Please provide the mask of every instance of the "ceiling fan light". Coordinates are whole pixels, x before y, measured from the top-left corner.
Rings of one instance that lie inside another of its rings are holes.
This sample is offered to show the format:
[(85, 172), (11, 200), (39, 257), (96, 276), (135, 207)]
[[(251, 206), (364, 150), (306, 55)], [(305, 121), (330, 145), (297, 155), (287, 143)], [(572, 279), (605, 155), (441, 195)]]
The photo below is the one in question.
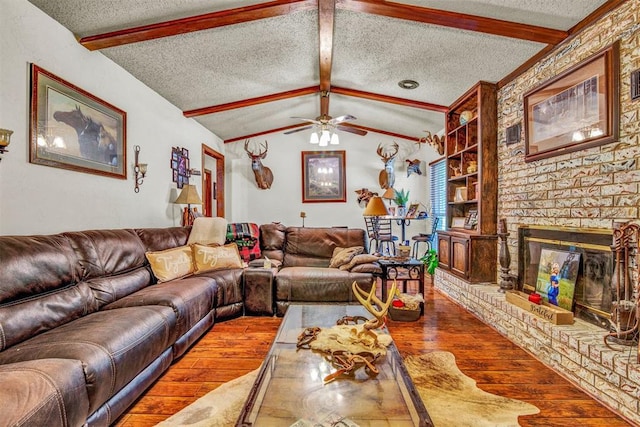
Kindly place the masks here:
[(338, 145), (339, 143), (339, 138), (337, 134), (335, 133), (333, 133), (330, 140), (330, 144), (334, 145)]
[(322, 131), (319, 141), (319, 146), (325, 147), (326, 146), (327, 146), (330, 140), (330, 135), (329, 131), (323, 130), (325, 131)]
[(319, 142), (319, 138), (317, 133), (312, 131), (310, 139), (310, 144), (318, 144)]

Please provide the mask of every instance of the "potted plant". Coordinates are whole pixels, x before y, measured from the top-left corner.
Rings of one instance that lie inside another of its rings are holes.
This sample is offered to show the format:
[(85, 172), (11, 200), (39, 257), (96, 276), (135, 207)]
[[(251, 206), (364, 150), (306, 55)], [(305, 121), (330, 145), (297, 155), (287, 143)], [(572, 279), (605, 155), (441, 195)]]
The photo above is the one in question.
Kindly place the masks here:
[(398, 190), (400, 191), (394, 189), (394, 201), (398, 207), (398, 216), (404, 216), (406, 212), (406, 206), (408, 202), (409, 198), (409, 191), (405, 191), (404, 189)]
[(431, 249), (419, 260), (426, 265), (426, 269), (429, 274), (433, 275), (435, 271), (436, 267), (438, 267), (438, 257), (436, 249)]

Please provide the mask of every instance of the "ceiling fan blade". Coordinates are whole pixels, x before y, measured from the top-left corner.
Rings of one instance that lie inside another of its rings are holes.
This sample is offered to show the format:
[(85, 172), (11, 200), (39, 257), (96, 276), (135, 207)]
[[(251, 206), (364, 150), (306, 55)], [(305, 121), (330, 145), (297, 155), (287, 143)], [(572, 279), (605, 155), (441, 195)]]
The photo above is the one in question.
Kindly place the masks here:
[(316, 124), (320, 124), (322, 123), (314, 119), (305, 118), (301, 117), (291, 117), (292, 119), (296, 119)]
[(367, 135), (367, 131), (361, 129), (348, 126), (343, 126), (338, 125), (336, 128), (342, 131), (353, 133), (358, 135), (363, 136)]
[(356, 120), (357, 118), (351, 115), (343, 115), (329, 120), (329, 123), (333, 124), (337, 124), (341, 122), (353, 120)]
[(302, 127), (286, 131), (284, 134), (290, 134), (305, 130), (313, 128), (313, 126), (306, 126)]

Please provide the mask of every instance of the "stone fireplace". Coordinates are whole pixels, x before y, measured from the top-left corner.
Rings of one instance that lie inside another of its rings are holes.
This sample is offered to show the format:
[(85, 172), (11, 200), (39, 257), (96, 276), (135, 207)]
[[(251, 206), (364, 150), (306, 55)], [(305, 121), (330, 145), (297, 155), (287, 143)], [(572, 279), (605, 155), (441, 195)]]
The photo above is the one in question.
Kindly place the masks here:
[(570, 228), (564, 227), (537, 227), (531, 226), (518, 228), (518, 281), (519, 289), (529, 293), (535, 291), (540, 265), (540, 254), (544, 249), (566, 252), (572, 257), (579, 257), (579, 265), (575, 289), (575, 300), (573, 308), (574, 316), (590, 323), (606, 329), (610, 328), (611, 311), (614, 294), (612, 290), (612, 280), (614, 268), (614, 259), (611, 249), (614, 231), (605, 229)]

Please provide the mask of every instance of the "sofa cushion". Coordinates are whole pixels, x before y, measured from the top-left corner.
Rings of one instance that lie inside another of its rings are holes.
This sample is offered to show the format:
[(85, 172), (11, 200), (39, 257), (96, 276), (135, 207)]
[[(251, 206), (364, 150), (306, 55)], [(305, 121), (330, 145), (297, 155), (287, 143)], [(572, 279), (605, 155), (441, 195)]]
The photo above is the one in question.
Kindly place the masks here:
[(365, 247), (359, 246), (356, 246), (347, 248), (335, 247), (330, 263), (329, 267), (334, 268), (338, 268), (344, 265), (349, 263), (355, 256), (363, 253)]
[(236, 268), (238, 269), (228, 269), (207, 271), (199, 274), (194, 277), (208, 277), (214, 279), (217, 286), (217, 290), (214, 303), (216, 318), (227, 318), (242, 313), (244, 292), (243, 294), (243, 279), (244, 269)]
[(339, 269), (344, 270), (352, 270), (356, 266), (364, 264), (370, 264), (380, 259), (380, 257), (375, 255), (369, 254), (357, 254), (347, 263), (340, 266), (339, 265)]
[(0, 236), (0, 305), (63, 288), (77, 281), (80, 272), (75, 254), (67, 238), (62, 235), (52, 235), (50, 236)]
[(218, 288), (213, 278), (191, 276), (182, 279), (161, 283), (147, 287), (114, 302), (104, 307), (105, 310), (116, 309), (126, 307), (134, 307), (154, 305), (159, 305), (171, 307), (176, 315), (176, 328), (174, 328), (172, 342), (179, 338), (213, 310), (216, 293)]
[(148, 286), (154, 281), (151, 272), (148, 267), (141, 267), (132, 271), (113, 276), (109, 276), (91, 279), (86, 282), (92, 290), (98, 309), (106, 305)]
[(346, 248), (356, 246), (366, 247), (365, 232), (361, 229), (334, 228), (291, 227), (287, 227), (286, 232), (286, 236), (284, 262), (284, 267), (302, 266), (319, 267), (328, 267), (335, 248), (340, 247)]
[(65, 324), (97, 310), (97, 305), (91, 290), (85, 282), (54, 292), (38, 294), (28, 299), (23, 300), (18, 303), (4, 305), (0, 306), (0, 351), (34, 336)]
[(197, 244), (192, 245), (193, 259), (196, 273), (225, 269), (242, 268), (244, 263), (240, 257), (237, 245), (234, 242), (223, 246), (208, 246)]
[(0, 364), (13, 363), (22, 361), (55, 358), (79, 360), (83, 365), (86, 385), (90, 404), (89, 413), (93, 412), (115, 393), (121, 389), (172, 344), (171, 338), (176, 319), (173, 311), (170, 307), (156, 306), (146, 306), (109, 310), (93, 313), (22, 342), (0, 353)]
[(194, 265), (192, 255), (192, 249), (190, 245), (173, 248), (160, 251), (155, 251), (147, 252), (145, 255), (148, 260), (154, 275), (159, 282), (164, 282), (187, 276), (194, 273)]
[(81, 276), (79, 280), (88, 280), (92, 278), (117, 274), (144, 266), (146, 262), (144, 255), (145, 248), (133, 229), (116, 229), (114, 230), (93, 230), (77, 232), (69, 232), (63, 233), (69, 240), (76, 253), (81, 271)]
[(197, 217), (194, 221), (187, 243), (189, 245), (196, 243), (203, 244), (203, 245), (214, 244), (222, 245), (225, 243), (227, 231), (227, 219), (220, 217)]
[(84, 376), (81, 362), (77, 360), (57, 359), (45, 359), (34, 361), (30, 361), (0, 365), (0, 418), (2, 425), (15, 426), (41, 426), (56, 427), (79, 426), (84, 424), (89, 410), (89, 405)]
[(261, 256), (269, 258), (273, 260), (283, 261), (284, 257), (284, 249), (286, 237), (286, 227), (279, 223), (270, 223), (268, 224), (264, 224), (260, 226), (260, 236)]
[(175, 247), (186, 245), (192, 227), (168, 227), (166, 228), (146, 228), (136, 229), (135, 231), (145, 248), (145, 252), (152, 251), (158, 251)]
[(353, 273), (336, 269), (312, 267), (285, 267), (276, 274), (276, 300), (280, 301), (303, 302), (358, 302), (352, 291), (352, 285), (355, 280), (363, 290), (370, 290), (372, 283), (372, 275), (364, 273)]

